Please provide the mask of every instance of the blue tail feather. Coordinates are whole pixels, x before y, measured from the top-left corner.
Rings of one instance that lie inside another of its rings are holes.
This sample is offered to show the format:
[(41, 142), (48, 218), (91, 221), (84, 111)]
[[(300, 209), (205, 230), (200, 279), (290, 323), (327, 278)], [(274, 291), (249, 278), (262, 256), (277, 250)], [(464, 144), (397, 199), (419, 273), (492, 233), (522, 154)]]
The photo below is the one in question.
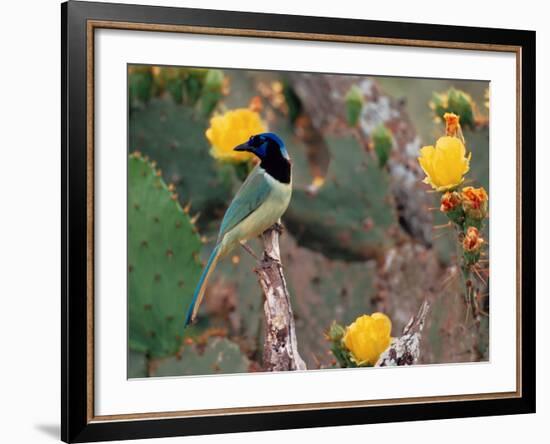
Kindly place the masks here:
[(189, 308), (186, 315), (185, 322), (185, 328), (192, 321), (195, 310), (195, 307), (198, 303), (197, 310), (199, 305), (200, 306), (209, 275), (213, 271), (215, 266), (217, 262), (220, 249), (219, 243), (213, 250), (205, 267), (204, 268), (198, 283), (196, 287), (194, 295)]

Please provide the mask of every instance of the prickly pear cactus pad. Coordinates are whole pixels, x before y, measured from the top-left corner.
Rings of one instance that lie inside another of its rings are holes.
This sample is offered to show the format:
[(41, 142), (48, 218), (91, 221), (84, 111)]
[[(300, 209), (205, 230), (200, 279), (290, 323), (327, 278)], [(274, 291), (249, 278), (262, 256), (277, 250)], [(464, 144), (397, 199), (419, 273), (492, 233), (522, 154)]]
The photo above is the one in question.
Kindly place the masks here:
[(133, 66), (128, 73), (128, 89), (129, 105), (130, 109), (135, 109), (144, 107), (150, 99), (154, 88), (154, 79), (150, 67), (146, 66)]
[(173, 376), (217, 374), (244, 373), (248, 371), (249, 361), (241, 352), (238, 345), (224, 338), (214, 338), (208, 340), (206, 344), (200, 344), (186, 345), (178, 355), (168, 358), (159, 362), (152, 376)]
[(216, 163), (209, 153), (210, 148), (205, 133), (209, 120), (201, 115), (197, 115), (192, 108), (178, 104), (170, 100), (152, 99), (146, 108), (133, 112), (130, 117), (129, 126), (129, 145), (132, 150), (137, 150), (157, 161), (164, 180), (175, 185), (181, 202), (191, 202), (192, 214), (201, 213), (198, 222), (202, 230), (208, 218), (222, 214), (231, 197), (232, 183)]
[(201, 241), (189, 216), (181, 207), (175, 193), (163, 181), (159, 170), (155, 169), (152, 163), (138, 153), (130, 154), (128, 168), (128, 263), (129, 345), (132, 350), (145, 353), (148, 358), (156, 358), (174, 354), (180, 347), (184, 331), (184, 319), (202, 268), (198, 256), (201, 246)]
[(289, 229), (303, 246), (322, 252), (332, 259), (361, 260), (374, 258), (395, 241), (395, 236), (387, 233), (399, 229), (390, 187), (391, 183), (388, 173), (379, 167), (374, 159), (369, 159), (359, 143), (352, 137), (338, 139), (326, 138), (332, 159), (324, 184), (316, 194), (312, 195), (297, 184), (294, 188), (292, 201), (284, 219)]

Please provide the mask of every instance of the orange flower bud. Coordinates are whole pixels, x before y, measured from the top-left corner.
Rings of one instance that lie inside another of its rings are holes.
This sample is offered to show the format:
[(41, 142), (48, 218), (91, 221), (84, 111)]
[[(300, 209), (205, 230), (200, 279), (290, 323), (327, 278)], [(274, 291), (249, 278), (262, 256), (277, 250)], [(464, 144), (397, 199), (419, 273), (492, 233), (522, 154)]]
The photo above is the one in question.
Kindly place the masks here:
[(461, 195), (463, 208), (468, 217), (479, 220), (485, 218), (487, 214), (488, 195), (483, 187), (477, 188), (469, 186), (462, 189)]
[(458, 133), (458, 131), (460, 128), (460, 116), (457, 115), (453, 113), (445, 113), (443, 117), (445, 121), (446, 127), (446, 135), (449, 136), (453, 137), (457, 137)]
[(452, 192), (447, 191), (442, 195), (441, 200), (440, 211), (446, 213), (453, 210), (458, 207), (461, 203), (461, 198), (460, 194), (454, 191)]
[(255, 112), (261, 112), (263, 108), (263, 105), (261, 97), (256, 95), (257, 96), (252, 97), (252, 98), (249, 103), (249, 109)]
[(463, 248), (465, 252), (470, 253), (475, 253), (479, 252), (484, 242), (484, 239), (480, 237), (479, 230), (475, 227), (468, 227), (466, 234), (463, 241)]

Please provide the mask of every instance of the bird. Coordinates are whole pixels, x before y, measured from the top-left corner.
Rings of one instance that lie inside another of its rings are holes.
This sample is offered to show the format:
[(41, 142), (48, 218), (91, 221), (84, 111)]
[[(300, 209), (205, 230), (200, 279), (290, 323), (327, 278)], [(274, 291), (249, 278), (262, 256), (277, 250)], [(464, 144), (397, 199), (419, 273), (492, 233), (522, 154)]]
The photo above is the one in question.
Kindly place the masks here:
[(240, 187), (226, 211), (221, 223), (216, 244), (202, 272), (185, 319), (185, 327), (195, 320), (199, 308), (202, 301), (209, 277), (214, 270), (218, 261), (241, 244), (248, 252), (253, 253), (246, 245), (247, 241), (260, 235), (269, 228), (277, 223), (288, 207), (291, 199), (292, 189), (291, 159), (281, 138), (274, 133), (261, 133), (250, 137), (249, 140), (235, 147), (233, 151), (243, 151), (253, 153), (259, 160), (258, 164), (254, 167)]

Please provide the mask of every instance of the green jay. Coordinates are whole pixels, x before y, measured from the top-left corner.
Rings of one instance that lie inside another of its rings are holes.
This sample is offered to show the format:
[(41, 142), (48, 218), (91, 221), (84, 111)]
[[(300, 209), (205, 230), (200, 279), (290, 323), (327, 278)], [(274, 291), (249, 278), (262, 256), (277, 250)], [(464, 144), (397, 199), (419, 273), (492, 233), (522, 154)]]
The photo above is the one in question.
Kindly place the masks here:
[(288, 207), (292, 194), (291, 161), (283, 142), (275, 133), (262, 133), (251, 137), (248, 141), (234, 148), (234, 150), (251, 152), (259, 158), (260, 162), (250, 173), (236, 194), (226, 212), (221, 224), (216, 244), (202, 273), (186, 316), (185, 327), (195, 319), (205, 291), (208, 279), (215, 268), (218, 260), (225, 256), (236, 247), (245, 244), (248, 240), (261, 235), (264, 231), (276, 224)]

